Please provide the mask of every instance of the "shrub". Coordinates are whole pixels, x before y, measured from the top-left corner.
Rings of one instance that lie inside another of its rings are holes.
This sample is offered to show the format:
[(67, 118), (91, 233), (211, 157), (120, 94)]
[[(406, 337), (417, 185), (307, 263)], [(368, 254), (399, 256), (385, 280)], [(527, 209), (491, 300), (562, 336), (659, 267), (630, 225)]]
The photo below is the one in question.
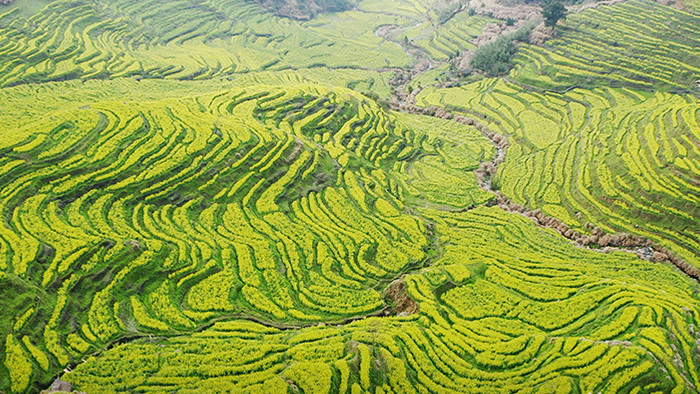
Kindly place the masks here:
[(502, 75), (508, 73), (513, 66), (512, 58), (516, 50), (515, 42), (528, 42), (529, 33), (533, 27), (531, 23), (514, 33), (500, 37), (495, 41), (479, 48), (476, 52), (470, 63), (471, 67), (483, 71), (490, 76)]

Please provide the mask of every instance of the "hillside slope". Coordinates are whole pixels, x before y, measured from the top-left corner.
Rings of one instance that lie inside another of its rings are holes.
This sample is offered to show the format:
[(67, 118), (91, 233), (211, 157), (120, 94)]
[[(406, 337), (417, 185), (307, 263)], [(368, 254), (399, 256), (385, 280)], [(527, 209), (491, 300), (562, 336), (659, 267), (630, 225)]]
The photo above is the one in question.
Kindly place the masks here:
[(700, 101), (692, 82), (697, 72), (698, 14), (644, 0), (602, 5), (572, 14), (557, 27), (557, 38), (541, 46), (521, 45), (515, 56), (516, 68), (502, 79), (460, 74), (456, 67), (478, 45), (527, 22), (496, 19), (513, 15), (503, 5), (414, 0), (364, 0), (354, 9), (301, 21), (272, 15), (256, 3), (240, 0), (112, 1), (56, 0), (39, 10), (4, 8), (0, 17), (0, 313), (0, 392), (38, 392), (58, 377), (84, 392), (262, 391), (281, 392), (694, 392), (700, 388), (700, 286), (696, 280), (700, 267)]

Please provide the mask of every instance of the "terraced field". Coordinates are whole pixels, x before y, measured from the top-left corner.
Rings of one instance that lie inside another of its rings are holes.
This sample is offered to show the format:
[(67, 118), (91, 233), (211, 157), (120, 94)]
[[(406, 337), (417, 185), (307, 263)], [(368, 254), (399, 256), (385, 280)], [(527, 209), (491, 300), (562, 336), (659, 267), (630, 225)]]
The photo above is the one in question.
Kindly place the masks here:
[[(484, 202), (492, 196), (477, 187), (471, 170), (494, 149), (476, 130), (430, 118), (385, 113), (373, 102), (349, 90), (298, 85), (281, 88), (258, 86), (187, 98), (134, 103), (97, 102), (83, 108), (56, 112), (7, 134), (0, 145), (2, 173), (2, 214), (8, 221), (2, 233), (3, 300), (19, 289), (29, 297), (48, 297), (36, 308), (24, 308), (25, 298), (10, 303), (19, 314), (5, 321), (11, 337), (38, 346), (43, 362), (35, 372), (39, 377), (118, 337), (135, 332), (169, 333), (196, 328), (222, 315), (246, 317), (288, 325), (341, 320), (383, 310), (381, 290), (391, 279), (424, 260), (431, 250), (424, 224), (404, 211), (405, 182), (411, 180), (414, 195), (435, 195), (435, 204), (460, 208)], [(5, 362), (11, 376), (25, 373), (17, 367), (29, 363), (29, 357), (21, 364)], [(468, 188), (455, 188), (449, 175), (466, 181)]]
[(684, 11), (647, 0), (632, 0), (609, 6), (602, 6), (569, 16), (561, 31), (561, 37), (550, 41), (543, 47), (527, 46), (520, 49), (515, 59), (519, 66), (512, 75), (519, 82), (540, 88), (562, 90), (572, 86), (595, 88), (600, 86), (625, 87), (647, 91), (659, 90), (681, 92), (689, 92), (700, 73), (700, 54), (697, 49), (700, 45), (700, 38), (697, 33), (697, 27), (700, 23), (700, 16), (690, 10)]
[[(483, 203), (491, 196), (477, 188), (472, 169), (494, 153), (490, 144), (475, 129), (432, 118), (384, 112), (371, 101), (349, 90), (300, 85), (293, 87), (246, 87), (188, 98), (128, 103), (102, 101), (83, 108), (52, 113), (3, 141), (2, 211), (10, 227), (2, 230), (4, 271), (2, 297), (17, 314), (6, 320), (5, 364), (13, 391), (19, 391), (122, 336), (146, 337), (94, 357), (63, 378), (90, 392), (105, 390), (169, 391), (175, 388), (280, 389), (290, 383), (306, 391), (333, 389), (422, 390), (533, 390), (555, 386), (594, 390), (639, 387), (682, 392), (698, 384), (694, 326), (698, 324), (697, 284), (665, 265), (653, 265), (626, 253), (601, 254), (572, 246), (550, 231), (542, 231), (524, 217), (485, 207), (465, 213), (445, 212)], [(365, 318), (352, 324), (321, 325), (392, 310), (419, 313), (407, 316)], [(408, 272), (402, 282), (388, 283)]]
[[(698, 238), (700, 154), (700, 104), (688, 76), (696, 74), (698, 34), (680, 34), (692, 30), (699, 20), (696, 15), (645, 1), (632, 1), (596, 8), (571, 16), (562, 29), (562, 37), (548, 43), (547, 48), (522, 46), (515, 57), (520, 63), (506, 80), (489, 79), (457, 88), (445, 89), (426, 88), (417, 98), (417, 104), (427, 106), (445, 106), (484, 118), (492, 131), (509, 137), (511, 143), (494, 185), (515, 202), (539, 209), (581, 232), (589, 232), (591, 244), (619, 246), (619, 241), (602, 234), (625, 232), (644, 236), (664, 246), (695, 267), (700, 267)], [(637, 23), (633, 16), (642, 13), (654, 15), (647, 24)], [(564, 94), (531, 87), (568, 88)], [(595, 21), (599, 34), (583, 29)], [(650, 48), (652, 41), (657, 48), (641, 55), (642, 48)], [(602, 50), (610, 46), (621, 49), (619, 53)], [(624, 87), (590, 87), (594, 83)], [(662, 26), (656, 22), (657, 15), (668, 23)], [(585, 228), (588, 222), (601, 229)], [(667, 29), (672, 27), (677, 34), (669, 34)], [(661, 43), (658, 37), (670, 38)]]
[(188, 1), (146, 1), (74, 2), (65, 0), (52, 2), (37, 14), (25, 19), (15, 7), (0, 17), (0, 48), (0, 86), (14, 85), (27, 82), (131, 76), (147, 78), (199, 79), (257, 70), (318, 67), (351, 67), (375, 68), (406, 65), (411, 60), (398, 45), (383, 40), (375, 35), (374, 30), (382, 24), (403, 22), (398, 17), (349, 11), (333, 21), (314, 20), (305, 24), (275, 17), (261, 11), (257, 5), (241, 1), (202, 1), (195, 5)]
[(204, 92), (221, 91), (228, 89), (261, 85), (279, 85), (320, 84), (326, 86), (352, 87), (356, 91), (380, 97), (390, 94), (389, 79), (393, 76), (391, 72), (375, 72), (363, 70), (331, 70), (322, 69), (305, 69), (274, 72), (263, 71), (240, 74), (223, 79), (216, 78), (202, 81), (179, 81), (164, 79), (146, 79), (118, 78), (104, 81), (98, 80), (72, 81), (22, 85), (0, 89), (0, 122), (10, 129), (20, 127), (49, 112), (72, 109), (87, 106), (94, 102), (105, 101), (155, 101), (166, 98), (177, 98), (200, 95)]
[[(446, 78), (451, 59), (467, 52), (490, 18), (471, 15), (459, 4), (410, 0), (365, 0), (353, 11), (318, 16), (306, 22), (277, 18), (244, 0), (159, 1), (51, 1), (42, 9), (28, 0), (20, 0), (0, 17), (0, 344), (0, 392), (38, 392), (58, 377), (84, 392), (521, 392), (691, 393), (700, 390), (700, 285), (649, 247), (627, 249), (621, 231), (649, 239), (688, 264), (700, 269), (700, 102), (690, 83), (697, 73), (698, 14), (639, 0), (591, 9), (569, 16), (558, 37), (542, 47), (520, 46), (516, 59), (518, 66), (507, 78), (487, 79), (453, 88), (428, 86)], [(504, 199), (558, 219), (587, 238), (578, 244), (522, 214), (505, 212)], [(398, 105), (397, 86), (420, 91), (415, 103), (428, 109)], [(427, 116), (389, 110), (387, 102), (399, 108), (437, 115)], [(413, 78), (398, 86), (401, 74)]]
[[(502, 192), (516, 202), (540, 209), (547, 214), (558, 218), (580, 231), (586, 231), (583, 224), (592, 223), (609, 233), (626, 232), (647, 237), (665, 246), (695, 266), (700, 268), (699, 245), (700, 190), (697, 181), (700, 176), (700, 111), (700, 103), (695, 96), (664, 93), (651, 94), (627, 89), (602, 88), (594, 90), (574, 89), (564, 94), (527, 92), (512, 84), (497, 80), (485, 80), (465, 87), (438, 90), (426, 88), (418, 99), (421, 103), (452, 106), (487, 116), (494, 131), (507, 136), (513, 141), (495, 182)], [(601, 237), (594, 237), (590, 242), (603, 244)]]
[(462, 52), (468, 50), (476, 50), (477, 46), (471, 41), (481, 35), (483, 27), (488, 23), (495, 23), (500, 22), (494, 19), (475, 15), (469, 16), (465, 11), (457, 14), (445, 23), (437, 26), (430, 22), (426, 22), (405, 32), (405, 36), (409, 39), (416, 45), (422, 48), (434, 59), (443, 60), (457, 56)]
[(169, 391), (177, 388), (251, 391), (299, 389), (308, 392), (348, 391), (411, 392), (495, 392), (690, 392), (700, 384), (694, 330), (700, 320), (697, 285), (662, 265), (651, 265), (627, 253), (602, 254), (574, 247), (551, 233), (542, 231), (521, 215), (503, 213), (499, 208), (480, 208), (464, 214), (421, 209), (421, 214), (435, 225), (436, 233), (444, 243), (444, 255), (431, 267), (405, 278), (409, 295), (419, 302), (420, 313), (404, 317), (373, 317), (346, 325), (322, 325), (303, 329), (283, 330), (243, 321), (221, 323), (191, 336), (138, 341), (116, 347), (64, 376), (78, 387), (96, 391), (104, 390)]

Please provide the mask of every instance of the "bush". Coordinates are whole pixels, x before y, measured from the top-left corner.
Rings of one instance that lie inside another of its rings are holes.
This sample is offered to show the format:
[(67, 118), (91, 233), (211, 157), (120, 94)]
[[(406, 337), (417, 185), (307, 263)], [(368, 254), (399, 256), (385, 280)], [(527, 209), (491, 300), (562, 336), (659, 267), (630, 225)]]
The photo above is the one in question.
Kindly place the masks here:
[(516, 50), (515, 42), (528, 42), (529, 34), (533, 27), (533, 24), (528, 24), (514, 33), (500, 37), (495, 41), (479, 48), (476, 52), (470, 63), (471, 67), (482, 71), (491, 76), (502, 75), (508, 73), (513, 66), (512, 58)]
[(471, 61), (471, 67), (484, 71), (491, 76), (506, 74), (512, 67), (512, 57), (515, 52), (515, 46), (512, 39), (506, 36), (502, 36), (494, 42), (481, 47), (477, 51)]

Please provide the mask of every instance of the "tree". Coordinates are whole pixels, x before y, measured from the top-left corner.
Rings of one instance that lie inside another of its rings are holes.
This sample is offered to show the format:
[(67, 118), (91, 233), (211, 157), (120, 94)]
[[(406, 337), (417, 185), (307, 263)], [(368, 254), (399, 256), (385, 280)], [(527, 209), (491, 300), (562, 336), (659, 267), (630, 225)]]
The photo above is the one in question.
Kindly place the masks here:
[(506, 74), (513, 66), (511, 58), (515, 52), (515, 47), (513, 40), (510, 36), (501, 36), (496, 41), (483, 46), (478, 49), (472, 58), (470, 63), (472, 67), (483, 71), (490, 76), (494, 76)]
[(545, 19), (545, 26), (550, 27), (555, 26), (560, 19), (566, 19), (566, 8), (560, 1), (556, 0), (545, 0), (542, 5), (542, 14)]
[(529, 36), (535, 24), (527, 23), (517, 31), (513, 33), (501, 36), (495, 41), (478, 48), (471, 59), (470, 64), (472, 68), (481, 70), (490, 76), (495, 76), (507, 74), (514, 65), (512, 58), (516, 51), (516, 43), (520, 42), (529, 43)]

